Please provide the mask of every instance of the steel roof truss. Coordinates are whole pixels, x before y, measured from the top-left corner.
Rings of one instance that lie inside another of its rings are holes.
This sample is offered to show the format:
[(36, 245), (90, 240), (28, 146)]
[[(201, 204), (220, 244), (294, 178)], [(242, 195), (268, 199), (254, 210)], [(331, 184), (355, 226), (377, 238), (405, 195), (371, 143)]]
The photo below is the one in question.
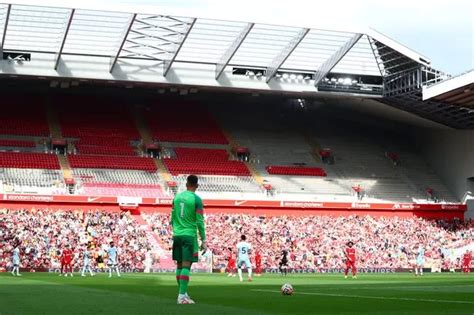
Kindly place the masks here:
[(242, 30), (234, 40), (223, 55), (221, 57), (217, 63), (216, 68), (216, 73), (215, 77), (217, 81), (223, 72), (226, 67), (241, 45), (254, 26), (254, 23), (248, 23)]
[(315, 71), (314, 78), (315, 79), (314, 86), (317, 86), (320, 82), (337, 64), (358, 41), (362, 36), (362, 34), (357, 33), (352, 37), (334, 53), (332, 54), (330, 58), (320, 65), (318, 69)]
[(268, 83), (275, 75), (279, 69), (288, 58), (298, 45), (304, 38), (308, 33), (311, 29), (305, 28), (299, 31), (297, 35), (292, 38), (288, 43), (272, 61), (267, 68), (266, 73), (266, 83)]

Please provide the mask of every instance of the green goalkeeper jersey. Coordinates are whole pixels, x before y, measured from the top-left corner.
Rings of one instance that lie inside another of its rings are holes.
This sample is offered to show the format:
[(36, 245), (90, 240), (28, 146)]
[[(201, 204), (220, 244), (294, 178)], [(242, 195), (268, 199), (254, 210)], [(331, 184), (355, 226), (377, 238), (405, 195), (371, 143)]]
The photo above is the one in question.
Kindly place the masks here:
[(196, 231), (198, 231), (202, 241), (205, 241), (206, 237), (205, 232), (205, 227), (203, 213), (203, 204), (201, 198), (193, 192), (187, 190), (176, 195), (173, 201), (173, 206), (172, 210), (171, 221), (173, 228), (173, 236), (189, 236), (196, 237)]

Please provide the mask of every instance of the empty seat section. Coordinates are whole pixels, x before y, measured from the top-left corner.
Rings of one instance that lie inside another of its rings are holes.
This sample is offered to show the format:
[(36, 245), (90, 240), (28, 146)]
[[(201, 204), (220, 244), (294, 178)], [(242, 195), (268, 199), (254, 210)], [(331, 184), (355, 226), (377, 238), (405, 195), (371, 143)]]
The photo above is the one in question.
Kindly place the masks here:
[[(130, 112), (130, 108), (124, 105), (121, 100), (111, 98), (103, 99), (87, 96), (89, 97), (59, 98), (55, 99), (56, 106), (63, 136), (70, 138), (79, 138), (76, 142), (76, 149), (79, 154), (124, 155), (136, 155), (135, 151), (132, 145), (132, 141), (140, 140), (140, 136)], [(68, 103), (68, 107), (63, 105)]]
[(250, 176), (250, 173), (247, 167), (243, 162), (237, 161), (232, 161), (228, 160), (229, 156), (226, 150), (218, 149), (182, 148), (175, 148), (176, 159), (164, 159), (163, 161), (172, 175), (186, 174), (195, 173), (193, 174), (223, 175), (246, 176)]
[(267, 166), (266, 169), (269, 174), (276, 175), (286, 175), (309, 176), (317, 176), (324, 177), (326, 176), (326, 172), (321, 168), (316, 167), (292, 166), (286, 166), (270, 165), (272, 166)]
[(157, 170), (156, 165), (153, 160), (149, 158), (126, 156), (112, 156), (90, 155), (73, 155), (69, 156), (70, 167), (77, 168), (94, 168), (117, 169), (125, 169), (144, 170), (154, 172)]
[(29, 153), (7, 152), (0, 152), (0, 168), (19, 168), (42, 169), (60, 169), (59, 161), (56, 155), (49, 154), (35, 153)]
[(36, 146), (36, 144), (34, 141), (24, 140), (16, 140), (4, 139), (0, 139), (0, 146), (5, 147), (17, 147), (32, 148)]
[(78, 182), (89, 183), (99, 182), (106, 183), (134, 184), (157, 184), (161, 182), (161, 180), (158, 173), (150, 173), (149, 171), (135, 170), (120, 170), (116, 169), (112, 170), (108, 169), (99, 169), (81, 168), (77, 168), (73, 170), (74, 177)]
[(27, 97), (15, 94), (14, 96), (2, 95), (2, 106), (0, 114), (0, 134), (9, 135), (19, 135), (40, 136), (49, 137), (49, 129), (44, 101), (43, 97), (35, 96)]
[(62, 182), (62, 173), (60, 170), (48, 169), (36, 169), (4, 168), (0, 170), (0, 181), (5, 184), (14, 185), (24, 186), (41, 187), (48, 187)]
[[(249, 193), (253, 193), (260, 192), (261, 190), (260, 186), (254, 181), (252, 177), (248, 176), (226, 176), (204, 175), (200, 175), (199, 178), (199, 191), (204, 192), (232, 192)], [(177, 182), (178, 186), (183, 189), (185, 189), (186, 179), (187, 176), (183, 175), (178, 176), (173, 176), (173, 181)]]
[(150, 108), (150, 112), (145, 115), (147, 123), (155, 139), (162, 142), (200, 143), (219, 144), (227, 144), (228, 142), (213, 116), (208, 112), (206, 108), (198, 104), (186, 103), (175, 103), (169, 104), (158, 105)]
[(130, 145), (118, 147), (114, 146), (110, 147), (111, 146), (86, 145), (82, 144), (82, 141), (76, 145), (76, 149), (77, 149), (79, 154), (87, 154), (110, 155), (135, 155), (136, 153), (134, 149)]
[(165, 195), (161, 186), (160, 185), (140, 184), (130, 184), (108, 183), (84, 183), (82, 193), (86, 195), (101, 195), (122, 196), (145, 197), (164, 197)]

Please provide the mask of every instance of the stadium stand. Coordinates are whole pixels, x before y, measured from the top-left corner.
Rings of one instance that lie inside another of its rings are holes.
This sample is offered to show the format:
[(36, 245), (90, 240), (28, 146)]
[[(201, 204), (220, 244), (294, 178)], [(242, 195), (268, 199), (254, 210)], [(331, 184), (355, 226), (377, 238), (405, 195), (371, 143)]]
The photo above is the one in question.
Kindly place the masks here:
[[(245, 193), (250, 194), (262, 191), (258, 184), (256, 184), (253, 178), (249, 176), (227, 176), (207, 175), (203, 175), (199, 177), (199, 191), (208, 193), (224, 193), (224, 194), (229, 192), (234, 193)], [(186, 175), (181, 175), (177, 176), (173, 176), (172, 178), (177, 184), (180, 189), (184, 189), (186, 181)]]
[(14, 147), (29, 148), (33, 148), (37, 145), (36, 144), (34, 141), (26, 140), (18, 140), (4, 139), (0, 139), (0, 147)]
[(84, 138), (82, 138), (79, 143), (75, 146), (79, 154), (85, 154), (108, 155), (123, 155), (127, 156), (136, 155), (135, 150), (130, 145), (127, 141), (123, 142), (118, 147), (116, 142), (113, 147), (101, 145), (88, 145), (83, 142)]
[(71, 167), (76, 168), (94, 168), (113, 169), (136, 170), (142, 170), (146, 171), (155, 172), (157, 169), (155, 164), (151, 158), (142, 157), (126, 156), (114, 156), (92, 155), (70, 155), (69, 160)]
[(10, 95), (2, 95), (2, 104), (8, 104), (8, 106), (2, 106), (0, 118), (0, 135), (17, 135), (28, 136), (45, 137), (49, 136), (49, 129), (47, 121), (46, 112), (44, 105), (44, 98), (39, 96), (34, 96)]
[[(94, 244), (94, 252), (104, 251), (104, 248), (112, 239), (120, 250), (120, 264), (122, 269), (129, 269), (142, 268), (146, 253), (150, 245), (144, 232), (132, 217), (126, 213), (122, 213), (92, 210), (88, 211), (72, 210), (61, 210), (53, 211), (45, 209), (34, 209), (10, 210), (3, 207), (0, 211), (0, 222), (3, 231), (2, 240), (8, 240), (2, 248), (3, 253), (11, 253), (16, 241), (29, 249), (21, 251), (22, 268), (35, 269), (41, 268), (56, 269), (60, 267), (58, 252), (68, 243), (78, 256), (80, 251), (89, 240)], [(12, 268), (11, 255), (7, 255), (0, 262), (0, 267)], [(82, 259), (73, 259), (75, 269), (81, 268)]]
[(266, 167), (267, 172), (272, 175), (284, 175), (307, 176), (316, 176), (323, 177), (327, 176), (326, 172), (321, 168), (314, 167), (294, 166), (284, 166), (274, 165), (270, 165)]
[[(140, 137), (130, 113), (130, 106), (124, 106), (123, 102), (112, 97), (103, 99), (89, 96), (71, 97), (62, 96), (54, 99), (59, 116), (62, 136), (74, 140), (76, 151), (79, 154), (120, 155), (136, 155), (135, 149), (132, 145), (132, 141), (137, 141)], [(62, 106), (67, 103), (69, 106)]]
[[(314, 137), (324, 146), (331, 148), (335, 157), (335, 164), (324, 166), (328, 172), (335, 175), (335, 179), (343, 186), (348, 189), (358, 185), (362, 187), (364, 198), (399, 202), (428, 201), (425, 191), (426, 187), (433, 186), (440, 192), (440, 201), (449, 202), (455, 202), (456, 198), (450, 193), (419, 154), (414, 153), (412, 148), (401, 139), (387, 135), (381, 138), (357, 124), (344, 123), (344, 131), (334, 127), (335, 121), (331, 124), (319, 121), (317, 130), (312, 131)], [(384, 155), (388, 147), (395, 148), (398, 153), (399, 163), (396, 165)]]
[[(79, 194), (107, 189), (119, 189), (122, 194), (137, 196), (142, 192), (148, 196), (152, 193), (136, 187), (140, 192), (126, 192), (118, 187), (100, 187), (105, 183), (147, 185), (159, 185), (158, 194), (162, 197), (165, 178), (177, 182), (177, 189), (171, 189), (166, 193), (173, 193), (184, 189), (185, 174), (195, 173), (202, 176), (201, 192), (208, 194), (239, 194), (239, 197), (262, 197), (266, 191), (266, 196), (294, 200), (298, 199), (343, 201), (354, 200), (354, 195), (360, 195), (364, 201), (415, 202), (453, 202), (457, 201), (422, 158), (407, 145), (399, 145), (396, 139), (382, 140), (356, 125), (344, 122), (344, 128), (339, 128), (338, 122), (326, 117), (308, 113), (317, 118), (308, 123), (304, 119), (287, 110), (270, 111), (266, 105), (243, 104), (224, 108), (212, 105), (205, 107), (201, 105), (169, 100), (170, 106), (159, 105), (151, 107), (144, 117), (153, 137), (160, 141), (163, 169), (158, 176), (157, 163), (152, 158), (136, 156), (144, 154), (139, 147), (140, 137), (133, 118), (133, 112), (140, 109), (125, 105), (125, 101), (117, 101), (113, 98), (94, 99), (84, 96), (76, 98), (62, 96), (53, 98), (54, 110), (58, 111), (62, 134), (73, 146), (68, 159), (76, 181)], [(33, 145), (37, 139), (33, 137), (9, 137), (5, 133), (0, 140), (0, 145), (26, 145), (17, 150), (34, 150), (23, 154), (16, 152), (0, 153), (1, 166), (16, 168), (60, 169), (55, 155), (40, 154)], [(246, 163), (230, 153), (231, 149), (217, 121), (239, 146), (247, 148), (250, 153)], [(322, 147), (331, 149), (332, 163), (323, 163), (319, 153)], [(203, 130), (193, 129), (192, 118), (208, 126)], [(160, 117), (186, 117), (178, 122), (167, 123), (174, 120)], [(29, 184), (39, 183), (38, 187), (43, 187), (48, 178), (43, 181), (33, 180)], [(397, 164), (387, 156), (387, 152), (397, 155)], [(76, 104), (76, 108), (58, 106), (63, 103)], [(352, 187), (361, 186), (361, 193), (357, 194)], [(435, 193), (430, 195), (426, 193), (428, 186)], [(200, 138), (191, 138), (191, 134), (198, 134)], [(181, 110), (188, 114), (179, 116)], [(260, 176), (259, 185), (255, 176)], [(38, 121), (31, 125), (42, 125)], [(303, 131), (309, 134), (310, 141)]]
[(81, 194), (87, 195), (98, 196), (122, 196), (145, 197), (155, 198), (158, 197), (165, 197), (166, 195), (160, 185), (144, 184), (134, 184), (104, 183), (97, 182), (93, 183), (83, 183), (82, 186)]
[(121, 170), (115, 169), (111, 170), (107, 169), (97, 169), (81, 168), (77, 168), (73, 170), (75, 178), (83, 182), (92, 183), (96, 182), (103, 183), (143, 184), (154, 184), (159, 183), (161, 179), (157, 173), (153, 173), (148, 171), (136, 170)]
[(250, 172), (244, 163), (239, 161), (233, 161), (229, 160), (229, 155), (226, 150), (218, 149), (186, 148), (173, 148), (176, 155), (176, 159), (169, 158), (163, 159), (164, 163), (172, 175), (188, 174), (192, 173), (196, 174), (211, 175), (250, 176)]
[(149, 112), (144, 115), (147, 123), (155, 140), (162, 142), (187, 143), (228, 144), (228, 141), (220, 129), (215, 120), (205, 107), (195, 103), (170, 102), (165, 104), (160, 104), (149, 108)]
[[(284, 198), (313, 198), (335, 200), (352, 200), (356, 194), (352, 187), (361, 185), (363, 199), (367, 201), (420, 202), (432, 202), (426, 195), (426, 187), (435, 187), (440, 193), (439, 201), (448, 202), (457, 202), (455, 198), (418, 154), (413, 153), (413, 149), (396, 138), (381, 138), (357, 124), (339, 120), (340, 116), (328, 117), (326, 113), (304, 111), (298, 115), (298, 111), (271, 111), (267, 105), (258, 106), (243, 104), (237, 108), (231, 106), (222, 111), (217, 106), (213, 108), (222, 125), (241, 146), (250, 148), (252, 165), (263, 178), (265, 184), (271, 185), (277, 195)], [(305, 169), (309, 168), (320, 171), (325, 178), (285, 174), (273, 175), (276, 169), (270, 165), (284, 166), (285, 170)], [(320, 152), (319, 148), (311, 145), (311, 142), (317, 143), (319, 147), (330, 148), (334, 163), (324, 163), (319, 156), (315, 158), (314, 152)], [(403, 162), (396, 167), (385, 155), (389, 148), (395, 148)], [(309, 133), (310, 143), (306, 138)]]
[(0, 191), (11, 193), (31, 193), (54, 194), (65, 194), (65, 188), (63, 184), (63, 180), (62, 173), (58, 170), (47, 169), (7, 168), (0, 168)]
[(56, 155), (49, 154), (35, 153), (4, 152), (0, 152), (0, 167), (5, 168), (12, 168), (45, 169), (60, 169), (59, 163)]
[[(290, 254), (290, 268), (341, 268), (344, 258), (341, 251), (347, 241), (352, 239), (359, 253), (359, 268), (412, 268), (411, 256), (421, 242), (429, 250), (426, 267), (442, 263), (446, 260), (456, 259), (449, 254), (451, 249), (460, 248), (471, 243), (474, 233), (474, 224), (470, 221), (433, 221), (415, 218), (356, 216), (343, 217), (323, 216), (275, 216), (269, 217), (254, 215), (232, 214), (207, 214), (206, 223), (208, 235), (207, 244), (214, 254), (217, 268), (224, 268), (229, 255), (228, 248), (235, 250), (235, 246), (242, 234), (246, 234), (248, 240), (253, 246), (253, 250), (261, 253), (265, 268), (278, 268), (278, 260), (282, 250), (288, 250)], [(162, 239), (161, 244), (170, 250), (172, 244), (171, 231), (168, 214), (149, 213), (142, 215)], [(434, 234), (437, 238), (428, 238)]]

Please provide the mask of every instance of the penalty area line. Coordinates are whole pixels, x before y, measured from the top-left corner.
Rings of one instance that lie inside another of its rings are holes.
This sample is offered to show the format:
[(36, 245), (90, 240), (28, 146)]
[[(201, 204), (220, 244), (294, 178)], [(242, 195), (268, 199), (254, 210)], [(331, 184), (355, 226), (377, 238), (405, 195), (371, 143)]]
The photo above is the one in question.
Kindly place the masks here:
[[(392, 300), (409, 301), (426, 302), (443, 303), (466, 304), (474, 304), (474, 302), (470, 301), (448, 300), (425, 299), (421, 298), (415, 298), (393, 297), (369, 296), (359, 295), (337, 294), (328, 293), (308, 292), (298, 292), (297, 295), (314, 295), (318, 296), (339, 297), (357, 298), (366, 299)], [(253, 289), (250, 291), (263, 292), (276, 293), (280, 293), (280, 291), (272, 290), (257, 289)]]

